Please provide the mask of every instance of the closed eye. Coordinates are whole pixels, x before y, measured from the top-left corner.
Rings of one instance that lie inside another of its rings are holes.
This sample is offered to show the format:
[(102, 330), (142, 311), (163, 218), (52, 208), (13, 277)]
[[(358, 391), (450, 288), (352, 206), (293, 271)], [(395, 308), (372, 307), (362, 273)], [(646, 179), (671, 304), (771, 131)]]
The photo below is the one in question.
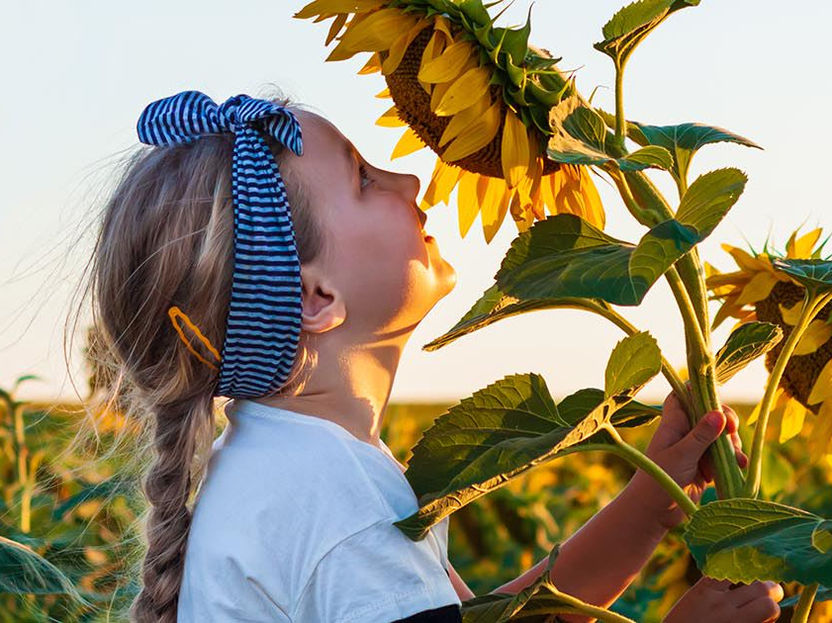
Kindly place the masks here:
[[(361, 181), (361, 187), (362, 189), (373, 182), (372, 178), (370, 178), (368, 174), (368, 170), (364, 163), (359, 163), (359, 173)], [(363, 184), (364, 180), (366, 180), (368, 184)]]

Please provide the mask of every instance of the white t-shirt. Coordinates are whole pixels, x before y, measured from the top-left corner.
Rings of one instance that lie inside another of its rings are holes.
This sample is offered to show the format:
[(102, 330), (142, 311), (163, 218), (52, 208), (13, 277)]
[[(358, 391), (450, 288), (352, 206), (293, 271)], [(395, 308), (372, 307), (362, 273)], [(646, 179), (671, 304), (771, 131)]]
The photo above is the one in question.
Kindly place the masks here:
[(383, 441), (379, 447), (359, 439), (334, 421), (236, 398), (224, 405), (229, 424), (214, 443), (204, 482), (199, 490), (188, 540), (178, 608), (178, 623), (270, 622), (313, 623), (385, 623), (460, 601), (447, 572), (447, 518), (435, 525), (424, 539), (414, 542), (392, 523), (413, 514), (420, 507), (401, 466)]

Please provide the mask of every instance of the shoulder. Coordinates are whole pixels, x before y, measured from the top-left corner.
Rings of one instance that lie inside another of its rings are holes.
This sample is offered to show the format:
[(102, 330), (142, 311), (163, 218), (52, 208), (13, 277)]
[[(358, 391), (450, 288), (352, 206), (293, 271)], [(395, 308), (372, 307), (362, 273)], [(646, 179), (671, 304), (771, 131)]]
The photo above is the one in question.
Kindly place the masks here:
[(289, 524), (294, 535), (303, 530), (300, 521), (307, 521), (314, 512), (326, 513), (328, 525), (339, 526), (344, 535), (353, 533), (389, 515), (390, 505), (380, 490), (375, 476), (347, 440), (326, 430), (316, 423), (264, 417), (253, 417), (249, 414), (229, 425), (215, 444), (199, 496), (198, 507), (212, 507), (212, 511), (232, 515), (244, 508), (253, 513), (252, 519), (257, 519), (257, 513), (269, 513), (274, 520), (276, 531), (284, 532)]
[(288, 609), (294, 604), (317, 563), (339, 542), (381, 521), (391, 520), (391, 506), (364, 462), (343, 439), (312, 426), (304, 426), (297, 423), (246, 418), (226, 429), (214, 445), (205, 477), (196, 499), (186, 553), (186, 573), (194, 586), (215, 586), (225, 593), (240, 583), (253, 586), (281, 609)]

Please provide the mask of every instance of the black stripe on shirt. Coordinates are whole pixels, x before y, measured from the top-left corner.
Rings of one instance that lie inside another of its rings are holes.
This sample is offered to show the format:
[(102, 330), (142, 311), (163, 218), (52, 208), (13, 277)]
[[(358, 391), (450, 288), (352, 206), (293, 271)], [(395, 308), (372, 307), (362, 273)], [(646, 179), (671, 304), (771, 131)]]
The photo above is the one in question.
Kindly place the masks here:
[(434, 609), (422, 611), (406, 618), (395, 621), (392, 623), (461, 623), (462, 619), (460, 606), (457, 604), (451, 604)]

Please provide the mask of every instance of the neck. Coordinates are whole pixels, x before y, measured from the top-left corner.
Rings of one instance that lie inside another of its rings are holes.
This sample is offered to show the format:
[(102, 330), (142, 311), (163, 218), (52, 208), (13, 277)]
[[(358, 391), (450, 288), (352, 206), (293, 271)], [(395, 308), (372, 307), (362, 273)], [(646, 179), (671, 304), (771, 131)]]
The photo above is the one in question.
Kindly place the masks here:
[(308, 381), (297, 396), (281, 395), (257, 398), (256, 402), (330, 420), (342, 426), (360, 440), (378, 446), (384, 415), (403, 348), (409, 336), (410, 332), (374, 342), (357, 345), (336, 344), (334, 339), (325, 344), (320, 341), (316, 350), (317, 361)]

